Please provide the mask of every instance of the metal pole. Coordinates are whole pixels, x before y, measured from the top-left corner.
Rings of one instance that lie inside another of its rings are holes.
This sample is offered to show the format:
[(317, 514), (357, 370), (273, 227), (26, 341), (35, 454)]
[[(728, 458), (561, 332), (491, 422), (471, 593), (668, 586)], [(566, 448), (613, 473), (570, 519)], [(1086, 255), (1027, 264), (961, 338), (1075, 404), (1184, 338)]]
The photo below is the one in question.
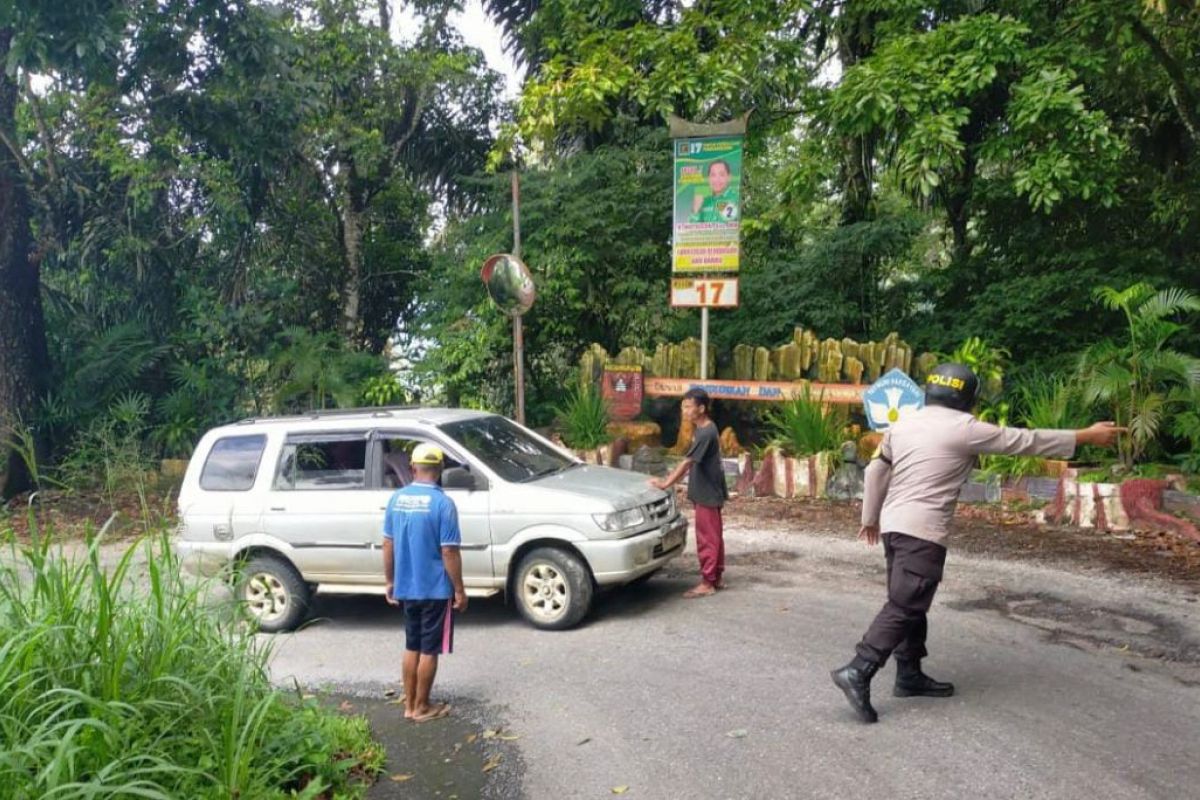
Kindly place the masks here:
[[(519, 424), (525, 424), (523, 357), (524, 352), (522, 319), (520, 314), (513, 314), (513, 343), (515, 386), (515, 401), (516, 419)], [(515, 169), (511, 174), (511, 180), (513, 203), (513, 230), (514, 242), (513, 255), (519, 260), (521, 255), (520, 217), (519, 196), (519, 178), (518, 173)]]
[(706, 306), (701, 308), (701, 339), (700, 362), (700, 380), (706, 380), (708, 379), (707, 370), (708, 337), (709, 323), (709, 308)]

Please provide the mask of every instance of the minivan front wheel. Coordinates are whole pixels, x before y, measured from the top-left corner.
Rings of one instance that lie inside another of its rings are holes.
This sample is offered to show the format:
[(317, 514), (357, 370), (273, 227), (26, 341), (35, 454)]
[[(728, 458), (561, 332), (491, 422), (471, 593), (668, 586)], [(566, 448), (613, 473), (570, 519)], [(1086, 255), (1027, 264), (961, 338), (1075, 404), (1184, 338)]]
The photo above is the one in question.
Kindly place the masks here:
[(250, 557), (242, 566), (237, 586), (237, 597), (248, 616), (257, 624), (260, 631), (270, 633), (293, 630), (307, 617), (312, 595), (311, 590), (291, 564), (284, 559), (273, 555), (261, 554)]
[(594, 592), (591, 577), (586, 564), (573, 553), (554, 548), (537, 548), (521, 559), (513, 586), (520, 611), (527, 621), (541, 629), (560, 630), (572, 627), (579, 623), (590, 609)]

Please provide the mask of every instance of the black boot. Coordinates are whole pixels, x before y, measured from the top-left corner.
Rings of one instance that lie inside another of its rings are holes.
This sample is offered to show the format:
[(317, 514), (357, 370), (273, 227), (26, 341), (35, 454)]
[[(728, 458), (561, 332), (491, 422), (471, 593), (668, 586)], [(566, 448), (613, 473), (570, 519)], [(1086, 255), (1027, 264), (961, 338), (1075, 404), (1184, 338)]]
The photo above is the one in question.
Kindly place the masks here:
[(842, 690), (860, 720), (866, 723), (875, 723), (879, 719), (870, 701), (870, 681), (879, 668), (878, 664), (857, 656), (848, 664), (830, 673), (835, 685)]
[(895, 697), (910, 697), (917, 696), (940, 697), (951, 697), (954, 693), (953, 683), (937, 681), (922, 672), (919, 659), (912, 661), (896, 661), (897, 667), (896, 680), (893, 693)]

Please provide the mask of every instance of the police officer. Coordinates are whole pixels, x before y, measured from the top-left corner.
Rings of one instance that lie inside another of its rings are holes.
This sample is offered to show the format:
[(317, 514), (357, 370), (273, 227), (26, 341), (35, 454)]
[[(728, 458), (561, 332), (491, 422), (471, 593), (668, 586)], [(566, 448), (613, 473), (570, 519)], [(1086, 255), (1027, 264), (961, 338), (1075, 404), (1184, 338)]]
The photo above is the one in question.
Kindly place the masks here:
[(897, 668), (894, 697), (950, 697), (954, 692), (954, 685), (929, 678), (920, 667), (926, 654), (927, 614), (942, 576), (946, 553), (945, 544), (962, 484), (968, 479), (980, 453), (1070, 458), (1078, 445), (1111, 446), (1125, 429), (1105, 421), (1080, 430), (1030, 430), (997, 426), (977, 420), (971, 413), (979, 396), (979, 379), (967, 366), (952, 363), (938, 366), (926, 379), (925, 407), (906, 416), (889, 428), (866, 471), (860, 537), (873, 547), (882, 535), (887, 565), (888, 599), (857, 646), (854, 660), (831, 673), (834, 684), (841, 689), (860, 720), (871, 724), (878, 720), (870, 699), (870, 681), (889, 656), (895, 654)]

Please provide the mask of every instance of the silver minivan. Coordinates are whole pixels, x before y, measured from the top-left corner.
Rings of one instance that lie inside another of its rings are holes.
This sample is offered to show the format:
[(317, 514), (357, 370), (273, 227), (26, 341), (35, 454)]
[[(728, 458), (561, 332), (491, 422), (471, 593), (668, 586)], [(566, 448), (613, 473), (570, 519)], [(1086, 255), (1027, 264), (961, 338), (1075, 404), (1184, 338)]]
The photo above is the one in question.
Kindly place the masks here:
[(413, 479), (408, 455), (419, 442), (436, 443), (447, 454), (442, 486), (457, 507), (462, 535), (463, 573), (468, 596), (487, 597), (504, 591), (530, 623), (543, 629), (566, 629), (587, 615), (598, 587), (616, 586), (647, 578), (684, 550), (688, 525), (677, 509), (674, 494), (650, 487), (645, 475), (585, 464), (550, 441), (499, 415), (475, 411), (431, 408), (390, 408), (323, 412), (291, 417), (249, 419), (206, 432), (191, 458), (179, 496), (180, 531), (175, 544), (185, 566), (200, 575), (231, 575), (238, 598), (264, 631), (291, 630), (306, 619), (314, 593), (383, 593), (382, 518), (390, 494)]

